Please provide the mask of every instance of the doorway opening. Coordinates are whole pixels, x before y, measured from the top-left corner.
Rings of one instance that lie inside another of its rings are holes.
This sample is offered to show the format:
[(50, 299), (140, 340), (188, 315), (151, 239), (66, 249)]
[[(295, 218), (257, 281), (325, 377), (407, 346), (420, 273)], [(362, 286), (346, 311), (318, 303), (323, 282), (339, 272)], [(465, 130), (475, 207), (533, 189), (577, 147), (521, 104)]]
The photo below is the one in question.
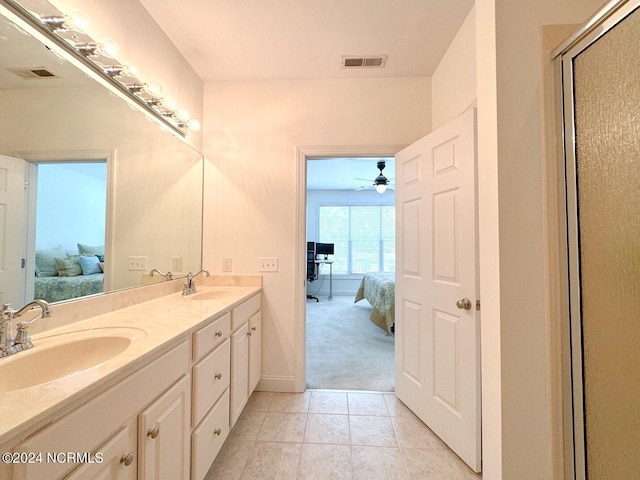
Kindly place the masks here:
[(25, 302), (35, 298), (42, 298), (50, 302), (62, 301), (103, 292), (110, 288), (109, 268), (110, 220), (113, 209), (111, 192), (113, 169), (113, 151), (66, 151), (62, 152), (20, 152), (19, 156), (26, 161), (26, 236)]
[[(307, 260), (306, 291), (306, 388), (392, 392), (394, 388), (394, 337), (386, 325), (373, 323), (372, 306), (366, 298), (361, 298), (364, 273), (385, 275), (392, 281), (395, 274), (395, 198), (393, 181), (396, 160), (392, 157), (311, 157), (306, 159), (306, 256)], [(376, 189), (376, 183), (385, 187)]]

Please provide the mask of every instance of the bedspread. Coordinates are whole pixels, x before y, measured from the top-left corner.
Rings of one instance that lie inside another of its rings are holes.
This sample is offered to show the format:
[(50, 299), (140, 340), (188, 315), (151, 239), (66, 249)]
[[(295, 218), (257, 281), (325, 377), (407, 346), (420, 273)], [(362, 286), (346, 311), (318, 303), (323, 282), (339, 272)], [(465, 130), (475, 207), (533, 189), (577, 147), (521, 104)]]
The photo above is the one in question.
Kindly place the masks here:
[(372, 311), (370, 315), (370, 320), (376, 325), (384, 330), (390, 336), (395, 320), (395, 273), (385, 273), (369, 272), (364, 275), (354, 301), (355, 303), (365, 298), (372, 306)]
[(59, 276), (45, 277), (35, 277), (35, 288), (34, 297), (49, 302), (55, 302), (100, 293), (103, 291), (103, 285), (104, 273), (95, 273), (97, 274), (63, 277)]

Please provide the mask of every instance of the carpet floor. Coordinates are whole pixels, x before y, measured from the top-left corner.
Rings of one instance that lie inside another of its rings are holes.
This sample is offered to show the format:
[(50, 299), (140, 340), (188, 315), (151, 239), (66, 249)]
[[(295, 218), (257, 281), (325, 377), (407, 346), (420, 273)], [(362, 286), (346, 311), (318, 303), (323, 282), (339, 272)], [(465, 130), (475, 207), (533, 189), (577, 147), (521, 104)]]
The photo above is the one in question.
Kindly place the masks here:
[(307, 300), (306, 335), (306, 376), (307, 388), (320, 389), (359, 390), (387, 392), (394, 391), (394, 336), (386, 336), (384, 331), (372, 323), (368, 318), (372, 308), (366, 300), (354, 303), (354, 296), (334, 296), (332, 302), (322, 297), (318, 303), (311, 300)]

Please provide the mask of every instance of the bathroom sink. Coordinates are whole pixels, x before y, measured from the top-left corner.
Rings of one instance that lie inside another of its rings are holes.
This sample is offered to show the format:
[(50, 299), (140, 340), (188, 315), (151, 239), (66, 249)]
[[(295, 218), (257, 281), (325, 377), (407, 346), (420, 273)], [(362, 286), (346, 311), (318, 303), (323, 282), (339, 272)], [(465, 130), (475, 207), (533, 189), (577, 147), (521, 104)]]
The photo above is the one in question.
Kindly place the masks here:
[(0, 394), (40, 385), (74, 375), (100, 365), (115, 357), (127, 349), (133, 341), (143, 338), (147, 335), (143, 330), (132, 328), (102, 328), (96, 329), (80, 330), (43, 337), (33, 339), (33, 348), (18, 353), (0, 360)]
[(190, 298), (194, 300), (213, 300), (217, 299), (222, 298), (236, 294), (233, 290), (224, 290), (220, 289), (222, 290), (217, 290), (198, 293), (191, 295)]

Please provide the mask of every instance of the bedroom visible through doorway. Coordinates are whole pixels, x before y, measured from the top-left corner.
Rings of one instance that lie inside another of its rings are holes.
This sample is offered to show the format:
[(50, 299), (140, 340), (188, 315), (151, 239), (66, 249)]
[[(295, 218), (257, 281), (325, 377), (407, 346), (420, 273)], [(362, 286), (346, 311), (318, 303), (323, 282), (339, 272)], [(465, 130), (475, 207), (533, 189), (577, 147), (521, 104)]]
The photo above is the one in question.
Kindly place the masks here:
[[(366, 272), (384, 272), (392, 278), (395, 271), (395, 211), (394, 178), (395, 162), (393, 157), (320, 157), (307, 159), (306, 222), (307, 251), (306, 352), (306, 388), (375, 391), (394, 391), (394, 338), (391, 331), (372, 322), (372, 307), (366, 299), (355, 300)], [(324, 257), (324, 251), (334, 252)]]

